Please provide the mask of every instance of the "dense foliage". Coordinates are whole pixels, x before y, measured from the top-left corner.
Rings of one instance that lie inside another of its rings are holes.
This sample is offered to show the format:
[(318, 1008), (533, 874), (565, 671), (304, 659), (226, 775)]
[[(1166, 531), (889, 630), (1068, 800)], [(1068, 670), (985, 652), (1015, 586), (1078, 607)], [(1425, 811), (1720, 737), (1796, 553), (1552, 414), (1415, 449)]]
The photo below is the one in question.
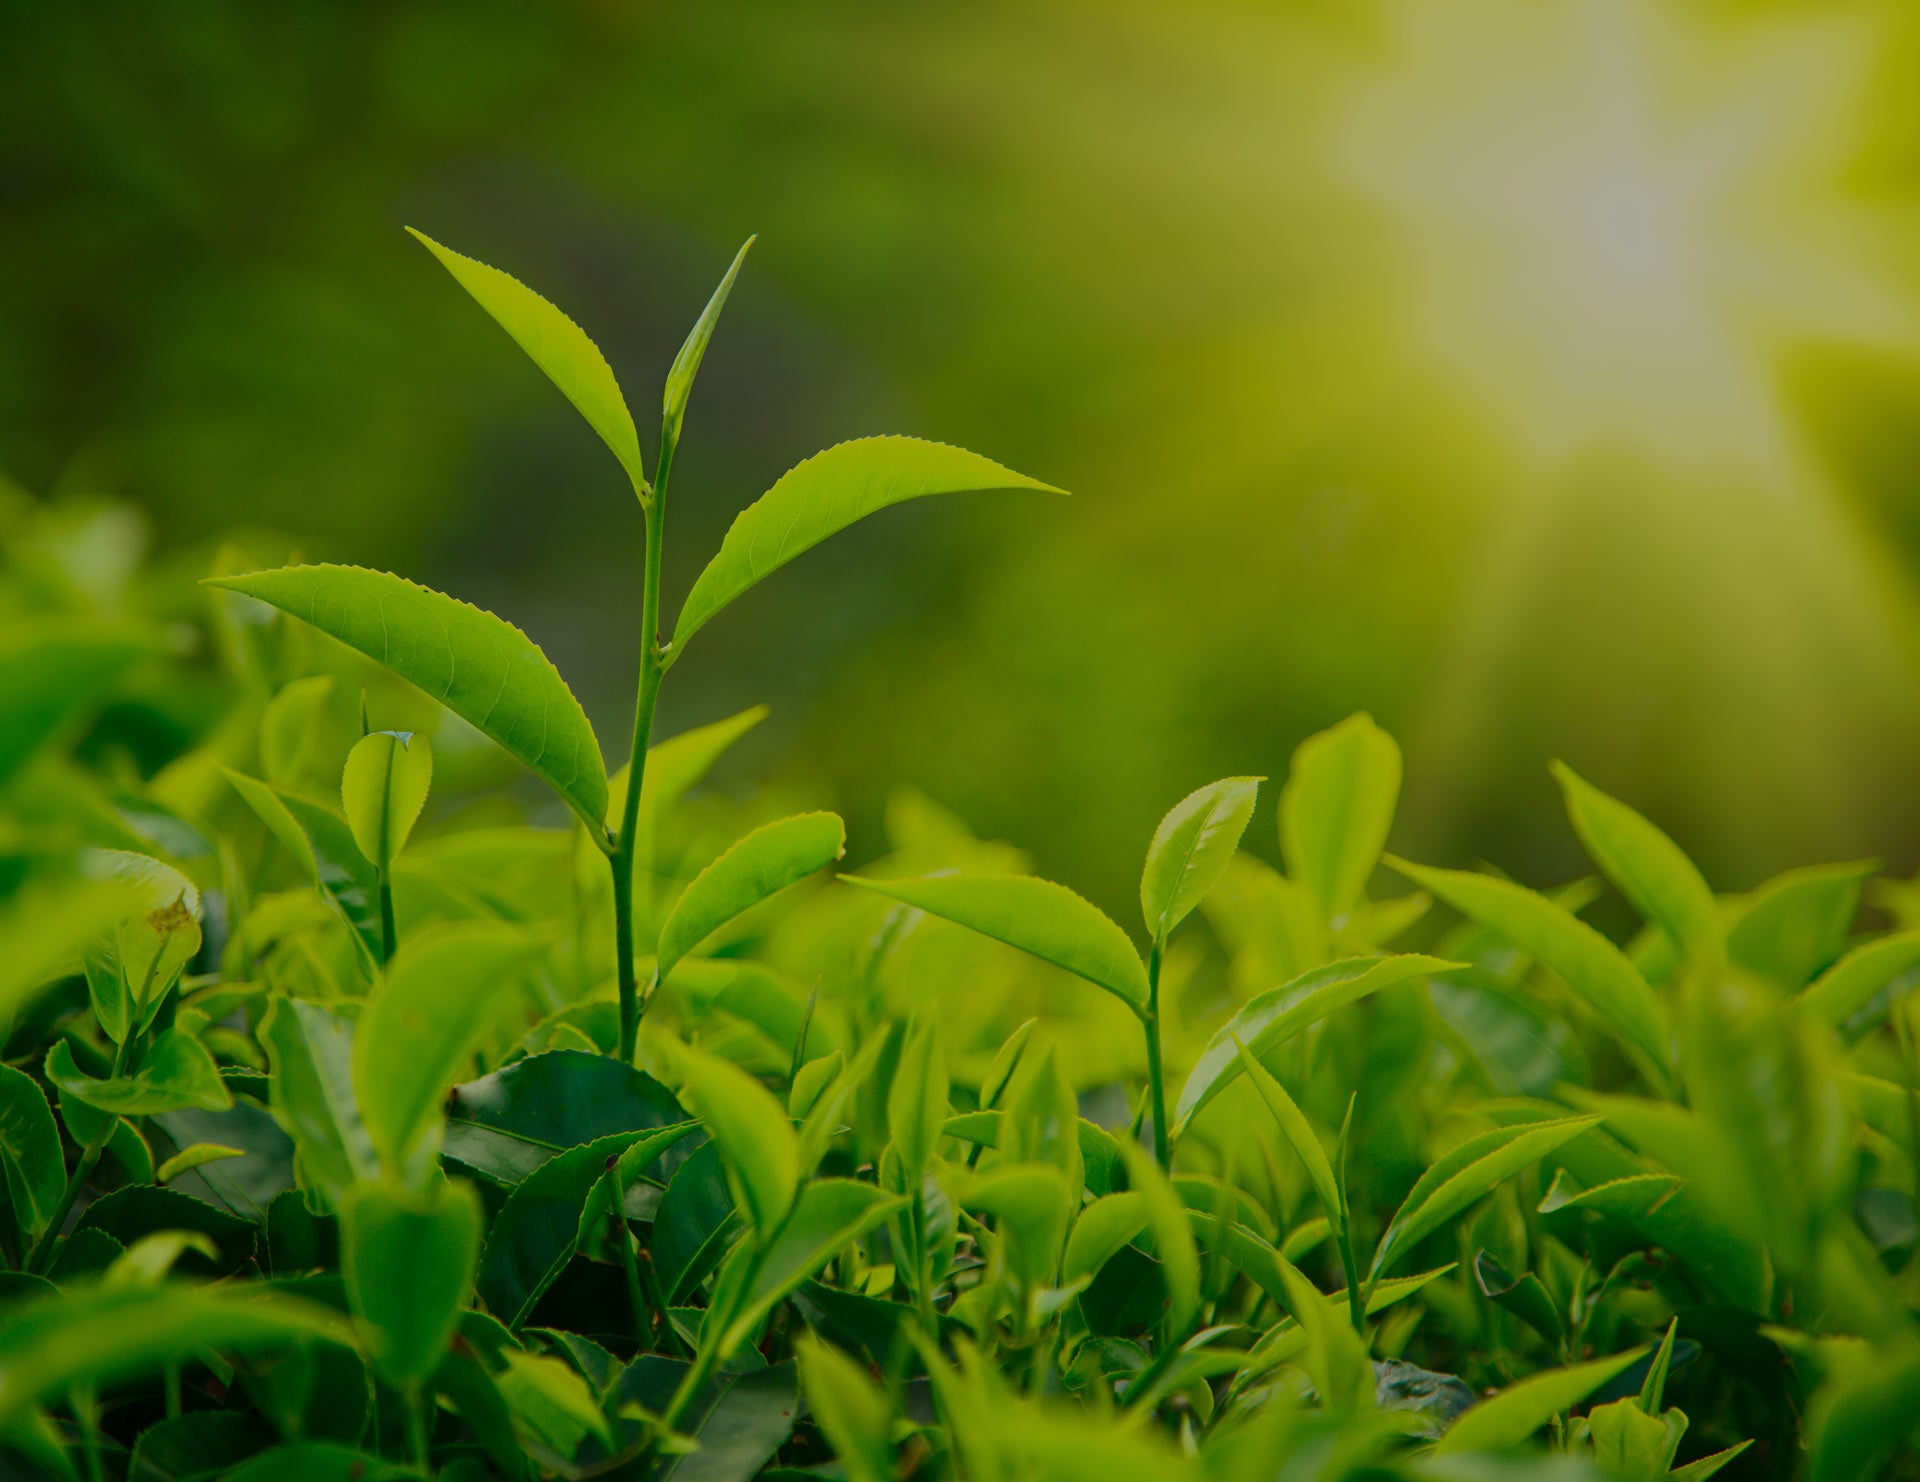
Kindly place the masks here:
[[(900, 437), (843, 443), (794, 468), (739, 517), (667, 630), (659, 584), (672, 463), (697, 370), (740, 263), (737, 259), (668, 373), (651, 477), (613, 372), (576, 325), (504, 273), (426, 244), (581, 412), (627, 473), (640, 506), (643, 651), (630, 770), (614, 773), (564, 679), (511, 623), (391, 574), (220, 552), (209, 584), (129, 565), (112, 509), (15, 509), (0, 600), (1, 1018), (0, 1439), (20, 1475), (141, 1479), (413, 1476), (1203, 1478), (1869, 1476), (1901, 1467), (1920, 1401), (1914, 1188), (1920, 1108), (1907, 987), (1920, 962), (1920, 901), (1864, 863), (1791, 873), (1742, 898), (1716, 897), (1677, 846), (1645, 818), (1561, 768), (1571, 826), (1645, 926), (1622, 947), (1581, 920), (1598, 878), (1539, 893), (1497, 875), (1381, 860), (1401, 785), (1398, 747), (1363, 715), (1306, 742), (1273, 798), (1252, 775), (1199, 787), (1145, 840), (1136, 931), (907, 789), (889, 810), (887, 853), (834, 877), (846, 840), (838, 816), (702, 786), (759, 710), (654, 743), (654, 703), (691, 641), (743, 591), (851, 522), (908, 497), (1048, 487), (962, 450)], [(1244, 846), (1277, 811), (1281, 872)], [(1867, 890), (1894, 930), (1857, 931)]]

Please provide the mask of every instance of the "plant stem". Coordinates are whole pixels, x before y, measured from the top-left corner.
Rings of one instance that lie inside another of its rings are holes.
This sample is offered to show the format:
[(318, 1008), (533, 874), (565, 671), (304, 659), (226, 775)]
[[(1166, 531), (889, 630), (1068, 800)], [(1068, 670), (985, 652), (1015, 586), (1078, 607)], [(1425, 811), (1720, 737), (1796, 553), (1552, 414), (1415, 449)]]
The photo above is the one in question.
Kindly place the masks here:
[(665, 658), (659, 635), (660, 583), (666, 499), (673, 449), (672, 441), (663, 439), (656, 482), (650, 496), (642, 494), (645, 529), (645, 545), (641, 624), (642, 648), (632, 743), (621, 824), (611, 862), (614, 878), (617, 974), (620, 1009), (620, 1058), (630, 1064), (634, 1058), (641, 1009), (634, 967), (633, 909), (633, 879), (638, 815), (647, 753)]
[(613, 1198), (611, 1211), (612, 1223), (611, 1235), (618, 1247), (632, 1308), (636, 1340), (643, 1352), (649, 1346), (653, 1330), (651, 1311), (643, 1292), (632, 1235), (627, 1223), (625, 1211), (626, 1191), (616, 1163), (609, 1173)]
[(434, 1402), (432, 1393), (417, 1381), (407, 1387), (404, 1393), (408, 1430), (410, 1464), (423, 1474), (429, 1472), (430, 1429), (429, 1412)]
[(1148, 967), (1149, 1007), (1144, 1020), (1155, 1159), (1163, 1170), (1170, 1169), (1170, 1147), (1166, 1111), (1159, 1005), (1159, 986), (1164, 944), (1163, 938), (1156, 936), (1152, 946)]
[(389, 869), (385, 866), (380, 866), (377, 873), (382, 939), (382, 964), (391, 962), (397, 948), (397, 928)]
[[(21, 1270), (39, 1275), (42, 1264), (50, 1254), (53, 1243), (61, 1231), (83, 1185), (96, 1166), (118, 1118), (103, 1113), (104, 1121), (98, 1134), (86, 1144), (64, 1187), (60, 1200), (46, 1227), (23, 1259)], [(124, 1070), (135, 1035), (131, 1030), (117, 1047), (109, 1078), (118, 1079)]]

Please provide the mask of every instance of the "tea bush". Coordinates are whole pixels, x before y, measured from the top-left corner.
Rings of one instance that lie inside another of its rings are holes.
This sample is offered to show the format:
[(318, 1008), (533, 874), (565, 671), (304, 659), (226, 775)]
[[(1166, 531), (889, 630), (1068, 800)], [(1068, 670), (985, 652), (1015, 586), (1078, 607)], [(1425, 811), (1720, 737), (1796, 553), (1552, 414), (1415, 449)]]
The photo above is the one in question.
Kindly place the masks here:
[[(1303, 744), (1276, 792), (1251, 775), (1199, 787), (1142, 842), (1141, 919), (1124, 925), (910, 789), (889, 807), (887, 853), (846, 868), (841, 819), (702, 785), (760, 710), (654, 742), (656, 698), (700, 631), (747, 589), (851, 522), (905, 499), (974, 490), (1058, 492), (969, 452), (903, 437), (846, 442), (798, 465), (741, 514), (665, 629), (660, 586), (672, 467), (696, 373), (741, 262), (736, 259), (668, 372), (651, 477), (615, 376), (579, 327), (509, 276), (425, 242), (582, 414), (628, 475), (638, 502), (642, 651), (630, 767), (615, 773), (565, 680), (508, 621), (392, 574), (335, 564), (260, 568), (233, 544), (205, 583), (133, 565), (112, 507), (11, 508), (1, 650), (0, 1074), (0, 1437), (10, 1475), (68, 1478), (649, 1478), (1292, 1479), (1911, 1475), (1920, 1397), (1914, 1193), (1920, 1110), (1910, 986), (1920, 971), (1920, 895), (1862, 863), (1791, 872), (1744, 896), (1717, 896), (1658, 827), (1563, 767), (1556, 774), (1597, 876), (1537, 892), (1502, 876), (1382, 858), (1401, 783), (1397, 745), (1361, 714)], [(1645, 923), (1620, 945), (1581, 920), (1606, 882)], [(1276, 812), (1281, 870), (1259, 857)], [(528, 802), (510, 767), (552, 794)]]

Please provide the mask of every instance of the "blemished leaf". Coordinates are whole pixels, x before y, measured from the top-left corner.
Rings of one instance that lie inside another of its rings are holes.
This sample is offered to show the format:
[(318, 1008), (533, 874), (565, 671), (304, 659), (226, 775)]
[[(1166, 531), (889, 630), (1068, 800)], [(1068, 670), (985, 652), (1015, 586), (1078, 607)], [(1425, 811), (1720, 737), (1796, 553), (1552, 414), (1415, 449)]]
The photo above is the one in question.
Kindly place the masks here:
[(1864, 943), (1841, 958), (1798, 995), (1799, 1007), (1837, 1029), (1865, 1010), (1882, 991), (1920, 967), (1920, 931), (1902, 931)]
[(1094, 906), (1064, 886), (1031, 876), (941, 875), (902, 880), (841, 875), (843, 881), (935, 915), (1022, 950), (1107, 990), (1142, 1014), (1148, 999), (1146, 971), (1136, 950), (1121, 928)]
[(737, 1204), (748, 1212), (757, 1231), (770, 1232), (792, 1209), (800, 1178), (798, 1140), (782, 1107), (760, 1083), (735, 1064), (692, 1050), (684, 1050), (680, 1065), (687, 1099), (718, 1145)]
[(716, 614), (773, 571), (850, 524), (887, 506), (926, 495), (993, 490), (1029, 490), (1064, 493), (962, 449), (909, 437), (885, 436), (854, 440), (831, 447), (794, 467), (733, 521), (718, 552), (696, 580), (676, 620), (672, 646), (676, 654)]
[(1639, 1360), (1649, 1350), (1644, 1346), (1603, 1359), (1537, 1374), (1518, 1382), (1461, 1415), (1435, 1445), (1436, 1454), (1498, 1449), (1521, 1444), (1556, 1415), (1571, 1408)]
[(1718, 904), (1695, 865), (1665, 833), (1632, 809), (1584, 781), (1565, 764), (1556, 762), (1552, 768), (1565, 796), (1568, 815), (1592, 859), (1644, 917), (1662, 928), (1696, 968), (1715, 969), (1725, 958), (1726, 946)]
[(360, 1112), (352, 1081), (354, 1022), (344, 1010), (308, 1001), (277, 996), (270, 1006), (259, 1035), (270, 1064), (270, 1102), (274, 1116), (297, 1146), (306, 1177), (336, 1206), (352, 1183), (374, 1176), (379, 1162)]
[(888, 1095), (888, 1124), (893, 1144), (910, 1183), (917, 1184), (931, 1161), (942, 1134), (948, 1110), (948, 1079), (934, 1023), (929, 1018), (916, 1024), (907, 1037)]
[(1242, 1067), (1279, 1124), (1282, 1131), (1306, 1170), (1336, 1237), (1345, 1226), (1345, 1210), (1335, 1175), (1324, 1146), (1286, 1090), (1244, 1046), (1238, 1046)]
[(272, 787), (230, 769), (224, 773), (229, 783), (300, 865), (355, 938), (358, 953), (369, 974), (379, 960), (381, 944), (377, 877), (373, 865), (357, 846), (346, 819), (321, 804)]
[(751, 235), (739, 249), (674, 359), (666, 379), (663, 392), (663, 444), (670, 445), (677, 442), (692, 387), (707, 348), (743, 263), (756, 238)]
[(750, 908), (838, 859), (845, 848), (844, 823), (833, 813), (819, 812), (799, 815), (765, 825), (742, 837), (691, 881), (662, 925), (657, 954), (657, 973), (663, 980), (678, 962), (712, 934)]
[(126, 884), (136, 905), (108, 938), (87, 954), (85, 968), (91, 1001), (102, 1030), (117, 1044), (149, 1025), (166, 995), (201, 944), (199, 889), (181, 872), (151, 856), (115, 849), (89, 850), (82, 861), (92, 875)]
[(1421, 866), (1390, 858), (1391, 867), (1469, 918), (1495, 930), (1560, 976), (1613, 1031), (1664, 1070), (1672, 1060), (1669, 1037), (1651, 988), (1623, 952), (1579, 918), (1539, 893), (1493, 876)]
[(1252, 816), (1261, 777), (1230, 777), (1207, 785), (1188, 795), (1162, 819), (1150, 844), (1141, 881), (1141, 904), (1149, 935), (1162, 940), (1211, 892), (1229, 865)]
[(1518, 1172), (1599, 1123), (1602, 1117), (1590, 1115), (1496, 1129), (1468, 1139), (1447, 1153), (1420, 1177), (1383, 1233), (1372, 1264), (1372, 1275), (1376, 1278), (1426, 1236)]
[(410, 227), (407, 231), (428, 248), (485, 311), (499, 324), (569, 400), (617, 458), (637, 491), (647, 484), (633, 419), (612, 371), (598, 347), (573, 320), (547, 300), (505, 272), (451, 250)]
[(326, 1308), (291, 1297), (237, 1287), (99, 1287), (32, 1299), (9, 1307), (0, 1334), (0, 1430), (10, 1430), (38, 1403), (84, 1384), (100, 1387), (155, 1371), (186, 1353), (200, 1351), (254, 1353), (316, 1341), (351, 1346), (353, 1337), (342, 1317)]
[(342, 799), (347, 821), (361, 853), (375, 865), (385, 869), (403, 847), (425, 803), (432, 778), (432, 750), (424, 735), (379, 731), (363, 737), (350, 750), (342, 778)]
[(10, 1066), (0, 1064), (0, 1164), (13, 1218), (27, 1238), (37, 1237), (54, 1216), (64, 1186), (65, 1170), (59, 1132), (44, 1091), (30, 1076)]
[(1403, 764), (1398, 745), (1363, 711), (1306, 740), (1295, 751), (1280, 801), (1280, 837), (1288, 875), (1315, 894), (1327, 919), (1341, 918), (1356, 905), (1385, 845), (1398, 799)]
[(1184, 1084), (1171, 1115), (1173, 1135), (1179, 1136), (1197, 1113), (1241, 1074), (1240, 1045), (1261, 1058), (1293, 1035), (1339, 1009), (1387, 987), (1418, 977), (1452, 971), (1465, 965), (1418, 954), (1406, 954), (1387, 957), (1349, 959), (1313, 969), (1290, 982), (1251, 998), (1207, 1043)]
[(48, 1080), (62, 1091), (95, 1108), (116, 1116), (143, 1116), (192, 1107), (222, 1109), (231, 1105), (233, 1100), (212, 1057), (198, 1041), (175, 1028), (163, 1031), (146, 1050), (133, 1074), (115, 1079), (100, 1079), (79, 1071), (66, 1040), (58, 1041), (49, 1053), (45, 1068)]
[(604, 760), (585, 713), (552, 664), (521, 630), (491, 613), (388, 573), (351, 566), (320, 564), (207, 579), (211, 584), (248, 595), (303, 620), (404, 678), (481, 731), (549, 784), (597, 835), (606, 813), (608, 790)]
[(439, 1180), (417, 1193), (375, 1183), (359, 1185), (349, 1194), (342, 1212), (342, 1269), (351, 1310), (366, 1336), (368, 1350), (376, 1368), (391, 1382), (403, 1386), (423, 1380), (437, 1367), (465, 1307), (479, 1256), (484, 1219), (480, 1203), (469, 1186)]
[(190, 1145), (160, 1164), (156, 1171), (155, 1182), (165, 1185), (181, 1174), (200, 1168), (208, 1164), (225, 1159), (245, 1156), (246, 1150), (214, 1143), (203, 1142)]
[(826, 1437), (850, 1482), (890, 1482), (894, 1475), (891, 1410), (887, 1400), (862, 1369), (836, 1349), (807, 1333), (796, 1346), (802, 1384), (814, 1419)]
[(353, 1083), (362, 1118), (384, 1165), (398, 1177), (413, 1167), (423, 1146), (437, 1148), (443, 1098), (477, 1045), (499, 1025), (525, 967), (541, 946), (517, 929), (495, 922), (457, 923), (413, 936), (400, 950), (360, 1018), (354, 1037)]

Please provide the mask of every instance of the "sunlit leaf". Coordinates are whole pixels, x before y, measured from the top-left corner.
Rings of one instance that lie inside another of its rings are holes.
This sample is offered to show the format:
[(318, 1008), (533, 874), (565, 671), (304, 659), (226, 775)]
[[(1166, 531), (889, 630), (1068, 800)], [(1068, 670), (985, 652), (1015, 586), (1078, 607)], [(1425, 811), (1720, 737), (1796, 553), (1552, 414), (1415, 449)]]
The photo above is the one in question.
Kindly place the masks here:
[(347, 821), (361, 853), (375, 865), (385, 869), (404, 846), (426, 800), (432, 777), (432, 749), (423, 735), (379, 731), (363, 737), (349, 752), (342, 780), (342, 800)]
[(1511, 1386), (1461, 1415), (1434, 1447), (1437, 1454), (1497, 1449), (1519, 1445), (1559, 1413), (1566, 1411), (1637, 1362), (1649, 1351), (1644, 1346), (1604, 1359), (1536, 1374)]
[(1303, 742), (1294, 755), (1280, 801), (1280, 838), (1289, 875), (1314, 893), (1328, 919), (1344, 916), (1359, 898), (1385, 844), (1398, 799), (1402, 768), (1399, 746), (1363, 711)]
[(1211, 783), (1188, 795), (1163, 818), (1148, 848), (1141, 886), (1141, 904), (1149, 934), (1163, 940), (1211, 891), (1225, 872), (1251, 818), (1261, 777), (1232, 777)]
[(844, 850), (845, 828), (837, 815), (820, 812), (799, 815), (760, 827), (739, 840), (691, 881), (663, 923), (657, 953), (657, 971), (664, 980), (675, 964), (716, 931), (753, 906), (838, 859)]

